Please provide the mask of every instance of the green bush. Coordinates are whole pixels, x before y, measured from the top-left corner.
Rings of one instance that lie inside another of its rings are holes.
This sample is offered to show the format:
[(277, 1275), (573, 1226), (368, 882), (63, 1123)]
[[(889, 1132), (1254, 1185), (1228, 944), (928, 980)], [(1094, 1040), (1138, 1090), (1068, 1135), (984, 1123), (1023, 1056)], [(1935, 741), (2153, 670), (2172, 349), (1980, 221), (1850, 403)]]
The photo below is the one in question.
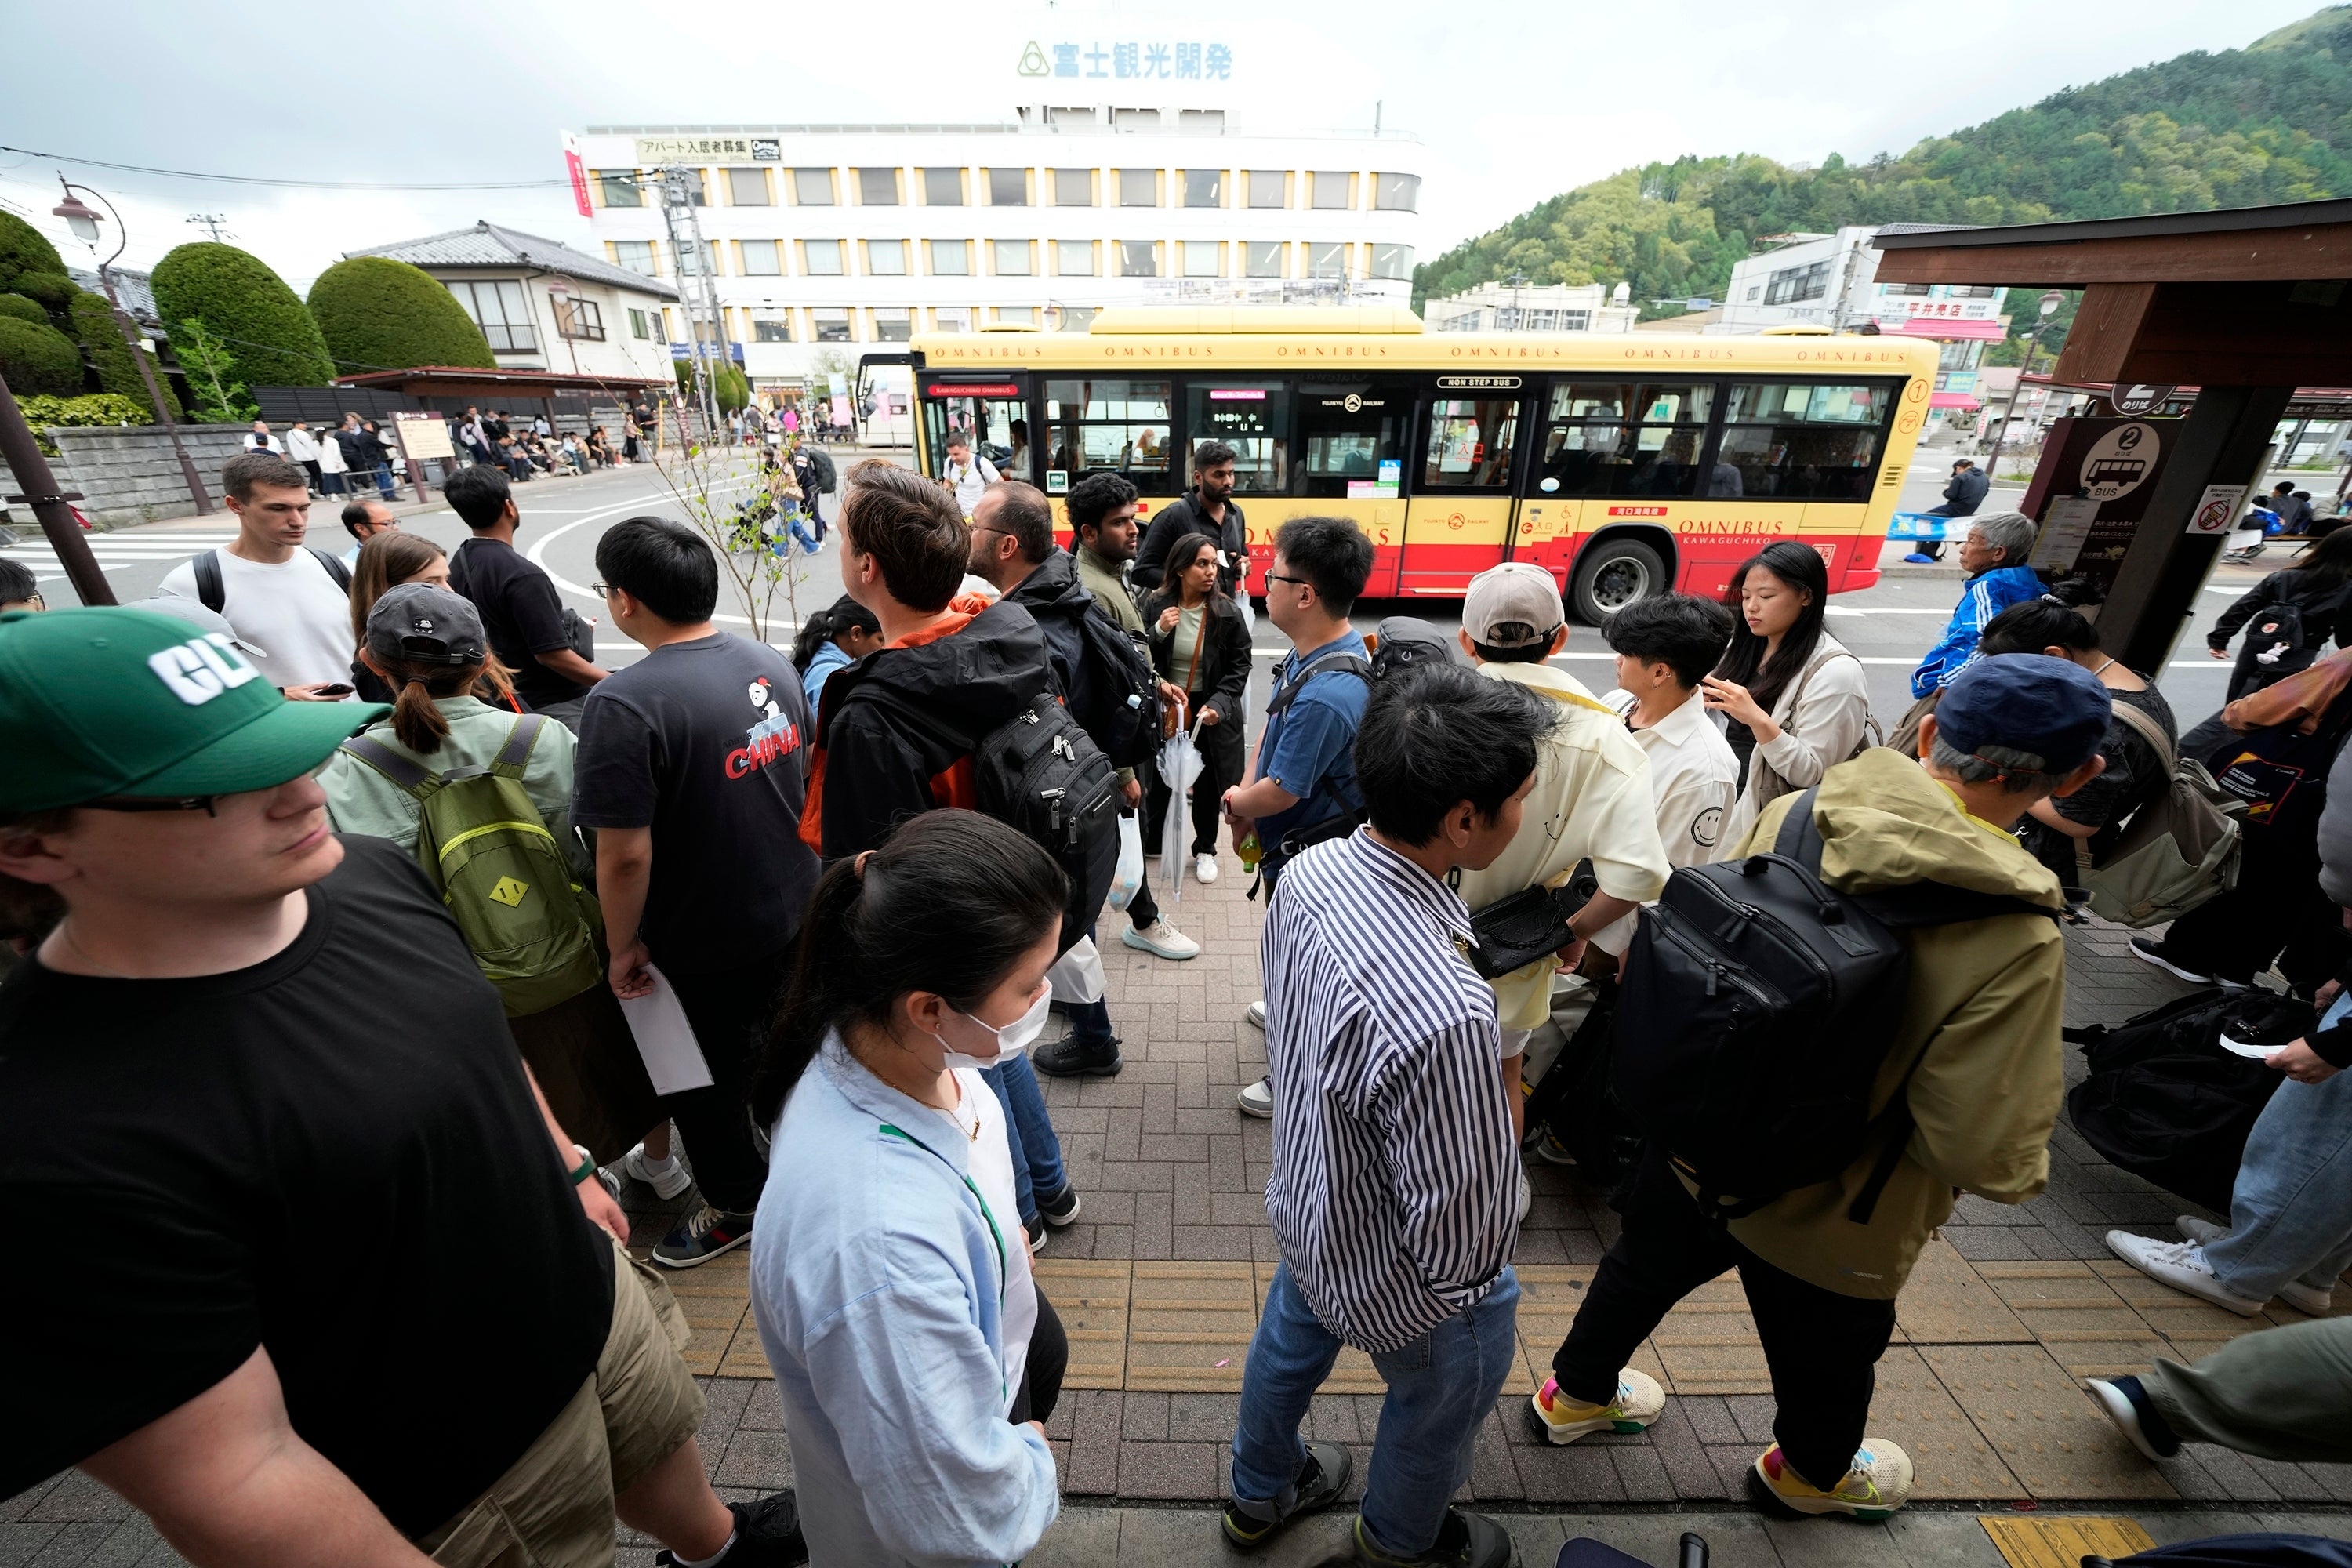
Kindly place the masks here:
[(25, 272), (8, 280), (4, 285), (13, 293), (31, 299), (46, 308), (47, 323), (57, 325), (66, 321), (70, 300), (82, 290), (63, 273)]
[(319, 328), (299, 297), (261, 260), (236, 247), (214, 242), (195, 242), (176, 247), (154, 268), (152, 287), (160, 317), (169, 324), (199, 318), (223, 341), (236, 379), (249, 385), (324, 385), (333, 378), (333, 368)]
[(497, 361), (486, 339), (449, 289), (415, 267), (386, 257), (359, 257), (338, 262), (320, 274), (310, 293), (310, 308), (339, 367), (347, 373), (436, 365), (495, 369)]
[(4, 377), (11, 390), (20, 395), (71, 396), (81, 393), (83, 384), (81, 353), (72, 341), (54, 328), (9, 318), (0, 318), (0, 377)]
[(0, 289), (15, 290), (15, 279), (27, 273), (64, 276), (67, 267), (53, 245), (30, 224), (8, 212), (0, 211)]
[(47, 310), (38, 302), (26, 297), (13, 293), (0, 293), (0, 318), (10, 318), (28, 321), (37, 325), (50, 325), (50, 318)]
[(74, 397), (37, 395), (20, 398), (20, 407), (44, 454), (54, 457), (59, 454), (47, 431), (58, 426), (103, 426), (148, 424), (150, 417), (145, 402), (103, 393)]
[[(132, 401), (144, 410), (149, 408), (146, 388), (140, 374), (133, 349), (125, 339), (105, 299), (84, 290), (72, 300), (70, 310), (76, 331), (91, 363), (96, 367), (100, 391)], [(174, 394), (159, 370), (155, 381), (165, 407), (142, 416), (142, 423), (178, 423), (183, 414)]]

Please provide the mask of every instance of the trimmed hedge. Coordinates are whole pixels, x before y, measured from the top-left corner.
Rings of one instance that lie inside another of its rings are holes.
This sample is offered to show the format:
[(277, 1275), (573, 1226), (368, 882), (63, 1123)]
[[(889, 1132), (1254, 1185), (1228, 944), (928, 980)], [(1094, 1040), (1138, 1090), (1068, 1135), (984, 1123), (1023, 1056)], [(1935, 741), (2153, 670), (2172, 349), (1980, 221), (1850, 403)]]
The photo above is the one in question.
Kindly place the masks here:
[(70, 300), (82, 290), (63, 273), (24, 272), (4, 284), (13, 293), (31, 299), (45, 307), (49, 323), (54, 325), (65, 320)]
[(35, 433), (38, 447), (46, 456), (55, 457), (59, 454), (47, 431), (58, 426), (109, 426), (148, 424), (150, 417), (146, 403), (105, 393), (75, 397), (31, 396), (20, 399), (21, 411)]
[[(69, 308), (78, 335), (98, 374), (100, 392), (127, 399), (140, 406), (142, 422), (166, 424), (181, 422), (182, 410), (166, 377), (156, 368), (156, 385), (165, 406), (162, 411), (152, 411), (131, 345), (125, 339), (104, 297), (83, 291), (74, 299)], [(155, 368), (152, 356), (149, 361), (151, 370)]]
[(24, 296), (13, 293), (0, 293), (0, 317), (10, 318), (27, 321), (38, 325), (49, 325), (50, 321), (48, 311), (37, 301)]
[(333, 378), (333, 368), (319, 328), (299, 297), (264, 262), (237, 247), (215, 242), (194, 242), (175, 247), (155, 268), (152, 280), (159, 315), (167, 324), (199, 319), (223, 341), (236, 379), (248, 385), (324, 385)]
[(83, 390), (81, 353), (72, 341), (53, 328), (8, 317), (0, 319), (0, 374), (18, 396), (42, 395), (71, 397)]
[(26, 221), (5, 211), (0, 211), (0, 289), (15, 291), (15, 279), (27, 273), (64, 276), (66, 264), (51, 243)]
[(498, 362), (486, 339), (449, 289), (413, 265), (384, 257), (357, 257), (331, 265), (314, 282), (308, 302), (337, 364), (349, 373), (434, 365), (495, 368)]

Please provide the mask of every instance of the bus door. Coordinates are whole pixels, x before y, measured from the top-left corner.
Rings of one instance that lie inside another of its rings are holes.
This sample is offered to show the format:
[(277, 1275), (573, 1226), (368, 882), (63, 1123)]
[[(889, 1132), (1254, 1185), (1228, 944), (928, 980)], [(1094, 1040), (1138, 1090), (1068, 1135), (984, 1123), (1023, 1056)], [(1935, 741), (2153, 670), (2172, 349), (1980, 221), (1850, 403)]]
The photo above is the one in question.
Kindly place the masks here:
[(1252, 533), (1264, 541), (1254, 552), (1261, 565), (1271, 561), (1273, 531), (1290, 515), (1341, 515), (1354, 521), (1375, 544), (1375, 563), (1363, 596), (1370, 598), (1395, 597), (1405, 534), (1407, 503), (1403, 499), (1402, 472), (1413, 410), (1412, 384), (1402, 379), (1361, 378), (1345, 381), (1301, 381), (1297, 387), (1299, 461), (1290, 494), (1297, 499), (1253, 524)]
[(916, 372), (924, 437), (923, 471), (934, 479), (943, 477), (948, 436), (961, 433), (970, 440), (976, 458), (984, 458), (1003, 479), (1035, 483), (1029, 422), (1030, 377), (1024, 373), (919, 370)]
[(1397, 591), (1401, 595), (1462, 595), (1473, 576), (1504, 560), (1515, 508), (1514, 483), (1526, 414), (1524, 378), (1517, 375), (1448, 375), (1437, 377), (1421, 409)]

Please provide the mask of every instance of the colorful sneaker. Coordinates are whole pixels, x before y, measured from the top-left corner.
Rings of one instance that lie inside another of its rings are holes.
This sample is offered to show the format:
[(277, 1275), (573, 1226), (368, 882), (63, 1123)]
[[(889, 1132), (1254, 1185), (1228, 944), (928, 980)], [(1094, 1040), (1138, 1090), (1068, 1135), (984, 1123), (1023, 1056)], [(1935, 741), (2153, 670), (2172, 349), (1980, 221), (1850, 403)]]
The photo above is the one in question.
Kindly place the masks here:
[(1563, 1394), (1554, 1378), (1548, 1377), (1530, 1405), (1531, 1426), (1552, 1444), (1564, 1445), (1594, 1432), (1639, 1433), (1654, 1422), (1663, 1411), (1666, 1398), (1659, 1383), (1645, 1373), (1630, 1367), (1622, 1370), (1614, 1398), (1606, 1405), (1589, 1405)]
[(1244, 1509), (1238, 1501), (1229, 1500), (1223, 1510), (1222, 1528), (1228, 1542), (1240, 1550), (1253, 1550), (1271, 1540), (1296, 1518), (1328, 1508), (1344, 1495), (1351, 1475), (1352, 1460), (1348, 1448), (1335, 1443), (1307, 1442), (1306, 1462), (1297, 1482), (1297, 1500), (1289, 1514), (1269, 1521)]
[(1900, 1447), (1883, 1439), (1865, 1437), (1848, 1472), (1831, 1489), (1817, 1489), (1801, 1478), (1785, 1461), (1777, 1443), (1759, 1457), (1753, 1468), (1753, 1484), (1761, 1489), (1768, 1501), (1803, 1516), (1840, 1513), (1863, 1521), (1883, 1521), (1906, 1504), (1913, 1487), (1914, 1470), (1910, 1458)]
[(2179, 1439), (2147, 1396), (2139, 1379), (2135, 1376), (2087, 1379), (2083, 1386), (2107, 1416), (2147, 1459), (2159, 1462), (2177, 1457), (2181, 1447)]
[(652, 1262), (671, 1268), (693, 1268), (751, 1242), (754, 1215), (720, 1211), (706, 1203), (651, 1250)]
[(2205, 1256), (2201, 1244), (2192, 1241), (2167, 1243), (2118, 1229), (2106, 1233), (2105, 1243), (2117, 1257), (2155, 1280), (2247, 1318), (2260, 1313), (2266, 1302), (2239, 1294), (2222, 1282)]
[(1161, 916), (1147, 927), (1129, 926), (1121, 935), (1123, 944), (1170, 961), (1181, 962), (1196, 957), (1202, 952), (1198, 942), (1187, 936)]

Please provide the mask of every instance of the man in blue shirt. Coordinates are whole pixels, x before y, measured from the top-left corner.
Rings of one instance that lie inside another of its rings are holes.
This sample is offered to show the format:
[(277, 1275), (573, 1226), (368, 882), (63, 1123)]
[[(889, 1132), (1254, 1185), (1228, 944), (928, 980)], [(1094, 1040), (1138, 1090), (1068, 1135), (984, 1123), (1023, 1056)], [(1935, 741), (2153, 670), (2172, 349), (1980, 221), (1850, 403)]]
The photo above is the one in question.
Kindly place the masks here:
[(2044, 589), (2036, 573), (2026, 564), (2039, 530), (2032, 520), (2019, 512), (2000, 512), (1976, 520), (1960, 546), (1959, 560), (1969, 578), (1945, 633), (1925, 657), (1910, 679), (1913, 697), (1921, 699), (1948, 684), (1975, 656), (1984, 626), (2007, 607), (2040, 597)]
[[(1293, 647), (1276, 668), (1265, 725), (1243, 783), (1226, 791), (1223, 805), (1237, 843), (1255, 828), (1269, 902), (1287, 858), (1283, 847), (1287, 837), (1298, 847), (1350, 831), (1360, 818), (1363, 801), (1356, 778), (1351, 749), (1369, 699), (1370, 668), (1364, 642), (1347, 619), (1374, 564), (1373, 544), (1351, 521), (1324, 517), (1297, 517), (1284, 523), (1276, 534), (1275, 560), (1265, 577), (1268, 615)], [(1270, 1083), (1263, 1079), (1242, 1089), (1238, 1103), (1248, 1115), (1270, 1119), (1274, 1110)], [(1249, 1019), (1264, 1027), (1264, 1006), (1254, 1002)]]

